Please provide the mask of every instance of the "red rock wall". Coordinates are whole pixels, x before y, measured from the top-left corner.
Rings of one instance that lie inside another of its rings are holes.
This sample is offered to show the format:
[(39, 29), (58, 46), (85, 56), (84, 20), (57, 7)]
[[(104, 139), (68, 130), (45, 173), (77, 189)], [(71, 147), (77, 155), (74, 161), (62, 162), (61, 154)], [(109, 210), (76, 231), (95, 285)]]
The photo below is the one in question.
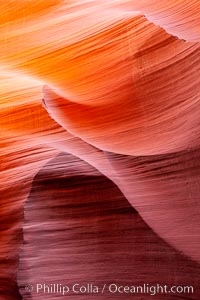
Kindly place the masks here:
[[(200, 5), (198, 0), (148, 0), (134, 1), (122, 0), (102, 1), (90, 0), (12, 1), (0, 2), (0, 200), (0, 299), (54, 299), (56, 295), (25, 293), (25, 283), (52, 282), (56, 280), (72, 282), (76, 280), (83, 282), (90, 280), (100, 283), (113, 281), (124, 282), (133, 280), (137, 283), (156, 282), (171, 284), (193, 285), (196, 289), (193, 295), (179, 295), (180, 299), (199, 299), (200, 223), (199, 213), (200, 177), (199, 157), (200, 153), (199, 116), (200, 82)], [(175, 299), (172, 295), (156, 295), (157, 299)], [(72, 295), (78, 299), (87, 299), (88, 295)], [(103, 294), (104, 299), (113, 299), (113, 295)], [(90, 294), (90, 298), (96, 300), (98, 296)], [(150, 299), (147, 295), (138, 299)]]

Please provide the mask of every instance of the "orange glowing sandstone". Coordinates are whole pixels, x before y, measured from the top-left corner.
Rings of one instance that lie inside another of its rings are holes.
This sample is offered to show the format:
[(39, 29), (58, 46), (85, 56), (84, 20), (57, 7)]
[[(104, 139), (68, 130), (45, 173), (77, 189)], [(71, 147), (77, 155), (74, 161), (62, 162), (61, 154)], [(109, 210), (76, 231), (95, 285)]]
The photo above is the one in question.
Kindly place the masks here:
[[(115, 201), (119, 196), (129, 202), (151, 229), (171, 246), (196, 261), (200, 260), (199, 249), (199, 196), (200, 178), (199, 151), (200, 145), (199, 122), (200, 102), (200, 2), (196, 0), (158, 0), (66, 1), (16, 1), (0, 2), (0, 132), (0, 166), (1, 220), (0, 259), (3, 267), (0, 276), (0, 293), (9, 299), (19, 299), (17, 284), (17, 276), (20, 243), (24, 239), (22, 230), (23, 208), (29, 194), (34, 198), (49, 199), (41, 189), (41, 182), (37, 175), (40, 170), (45, 170), (45, 164), (50, 163), (50, 169), (58, 182), (54, 189), (58, 189), (60, 181), (66, 173), (60, 175), (59, 165), (63, 165), (72, 181), (57, 201), (62, 203), (74, 188), (73, 179), (84, 175), (89, 181), (101, 175), (103, 196), (110, 201)], [(38, 247), (33, 238), (34, 232), (28, 222), (28, 250), (29, 256), (22, 259), (23, 270), (21, 276), (30, 275), (29, 264), (36, 263), (34, 247)], [(31, 222), (40, 227), (48, 212), (43, 216), (37, 212), (30, 217)], [(61, 163), (56, 157), (60, 152), (71, 153), (71, 158), (65, 166), (65, 156), (61, 156)], [(55, 235), (61, 226), (57, 220), (57, 225), (50, 223), (50, 227)], [(107, 178), (117, 186), (113, 197), (111, 192), (114, 187), (105, 185)], [(74, 192), (82, 197), (82, 180)], [(195, 279), (199, 275), (198, 263), (194, 263)], [(157, 250), (151, 252), (160, 254), (160, 242), (156, 244)], [(123, 223), (119, 225), (128, 230), (132, 225)], [(56, 251), (65, 251), (66, 244), (61, 248), (58, 244)], [(47, 186), (50, 173), (44, 171)], [(108, 230), (111, 222), (108, 218), (104, 226)], [(123, 245), (118, 246), (120, 251), (129, 251), (131, 246), (124, 250)], [(98, 214), (94, 222), (101, 220), (102, 216)], [(100, 199), (99, 189), (94, 199)], [(113, 223), (117, 222), (117, 215), (113, 215)], [(110, 236), (111, 244), (117, 243)], [(74, 245), (78, 234), (74, 234)], [(86, 168), (93, 168), (90, 174)], [(97, 261), (99, 252), (95, 250)], [(51, 160), (56, 160), (51, 167)]]

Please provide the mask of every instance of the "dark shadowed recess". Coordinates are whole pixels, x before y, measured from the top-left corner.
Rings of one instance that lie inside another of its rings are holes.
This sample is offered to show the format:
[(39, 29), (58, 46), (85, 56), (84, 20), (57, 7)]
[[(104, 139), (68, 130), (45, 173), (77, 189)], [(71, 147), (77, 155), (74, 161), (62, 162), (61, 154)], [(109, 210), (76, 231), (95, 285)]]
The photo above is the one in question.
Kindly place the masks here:
[[(20, 257), (20, 265), (18, 275), (18, 283), (20, 292), (24, 300), (31, 299), (95, 299), (125, 299), (148, 300), (152, 298), (158, 300), (169, 299), (199, 299), (200, 273), (200, 266), (195, 262), (191, 261), (168, 245), (151, 230), (132, 207), (113, 183), (85, 162), (71, 155), (61, 154), (52, 160), (38, 173), (33, 182), (31, 193), (25, 205), (24, 241)], [(71, 285), (77, 282), (81, 285), (89, 283), (101, 287), (105, 284), (115, 283), (119, 285), (155, 284), (180, 285), (193, 285), (196, 293), (192, 294), (167, 295), (161, 294), (154, 296), (144, 294), (140, 295), (124, 294), (112, 294), (107, 291), (103, 294), (69, 294), (65, 296), (53, 293), (49, 294), (25, 291), (25, 284), (31, 284), (35, 286), (43, 283), (47, 285), (59, 283), (65, 285)]]

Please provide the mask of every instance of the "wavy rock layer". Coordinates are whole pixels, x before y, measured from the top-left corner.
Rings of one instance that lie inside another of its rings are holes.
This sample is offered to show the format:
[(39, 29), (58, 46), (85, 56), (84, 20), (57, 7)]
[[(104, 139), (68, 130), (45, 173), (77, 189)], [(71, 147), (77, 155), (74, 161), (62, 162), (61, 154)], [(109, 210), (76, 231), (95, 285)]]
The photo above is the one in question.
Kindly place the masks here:
[[(168, 284), (193, 285), (196, 289), (193, 295), (179, 295), (181, 299), (199, 299), (199, 268), (200, 254), (199, 247), (200, 143), (199, 127), (200, 95), (199, 83), (200, 73), (200, 5), (198, 0), (145, 0), (137, 1), (119, 0), (105, 1), (89, 0), (13, 1), (0, 2), (0, 137), (0, 193), (1, 197), (0, 226), (0, 295), (3, 300), (26, 299), (44, 299), (45, 295), (24, 292), (24, 284), (42, 281), (93, 281), (99, 283), (112, 281), (157, 282)], [(104, 299), (113, 299), (110, 294), (105, 294)], [(157, 295), (157, 299), (163, 299), (164, 295)], [(90, 295), (91, 299), (97, 299), (96, 295)], [(166, 295), (166, 299), (172, 299), (172, 295)], [(80, 295), (72, 296), (79, 299)]]
[[(102, 287), (104, 283), (133, 284), (138, 285), (145, 282), (151, 284), (158, 283), (172, 285), (193, 285), (196, 290), (196, 294), (191, 294), (189, 299), (198, 299), (199, 295), (198, 289), (200, 269), (196, 263), (191, 262), (161, 240), (144, 222), (113, 183), (90, 166), (84, 162), (71, 155), (61, 154), (45, 165), (33, 180), (32, 189), (25, 206), (24, 241), (20, 257), (19, 281), (20, 291), (24, 299), (57, 299), (58, 295), (24, 291), (24, 286), (28, 283), (34, 285), (45, 282), (46, 286), (58, 281), (63, 285), (72, 285), (76, 283), (83, 285), (89, 282)], [(115, 298), (120, 299), (141, 299), (141, 295), (131, 295), (111, 294), (107, 291), (104, 295), (94, 294), (67, 294), (76, 299), (111, 299)], [(168, 298), (162, 295), (155, 295), (156, 299)], [(150, 295), (142, 295), (142, 299), (149, 299)], [(185, 299), (185, 295), (180, 295), (178, 299)], [(177, 297), (170, 296), (169, 300)]]

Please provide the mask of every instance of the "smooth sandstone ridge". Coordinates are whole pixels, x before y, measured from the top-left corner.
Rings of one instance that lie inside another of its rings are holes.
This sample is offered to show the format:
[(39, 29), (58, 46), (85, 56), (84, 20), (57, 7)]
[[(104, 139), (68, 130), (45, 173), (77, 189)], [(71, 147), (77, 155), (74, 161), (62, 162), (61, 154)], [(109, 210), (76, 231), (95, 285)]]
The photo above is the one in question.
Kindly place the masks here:
[[(105, 280), (123, 282), (193, 285), (196, 291), (190, 295), (178, 295), (179, 299), (199, 299), (200, 273), (200, 206), (199, 202), (200, 188), (200, 30), (200, 2), (196, 0), (130, 0), (114, 0), (108, 1), (87, 0), (13, 1), (0, 2), (0, 199), (0, 267), (0, 299), (6, 300), (23, 299), (57, 299), (58, 295), (38, 294), (25, 289), (26, 284), (65, 282), (72, 283), (77, 280), (82, 284), (88, 282), (103, 284)], [(77, 299), (98, 299), (99, 295), (76, 295), (68, 296)], [(176, 299), (177, 295), (156, 295), (156, 299)], [(113, 295), (106, 293), (101, 295), (102, 299), (113, 299)], [(115, 295), (116, 298), (133, 299), (131, 295)], [(150, 295), (136, 295), (136, 299), (149, 299)]]

